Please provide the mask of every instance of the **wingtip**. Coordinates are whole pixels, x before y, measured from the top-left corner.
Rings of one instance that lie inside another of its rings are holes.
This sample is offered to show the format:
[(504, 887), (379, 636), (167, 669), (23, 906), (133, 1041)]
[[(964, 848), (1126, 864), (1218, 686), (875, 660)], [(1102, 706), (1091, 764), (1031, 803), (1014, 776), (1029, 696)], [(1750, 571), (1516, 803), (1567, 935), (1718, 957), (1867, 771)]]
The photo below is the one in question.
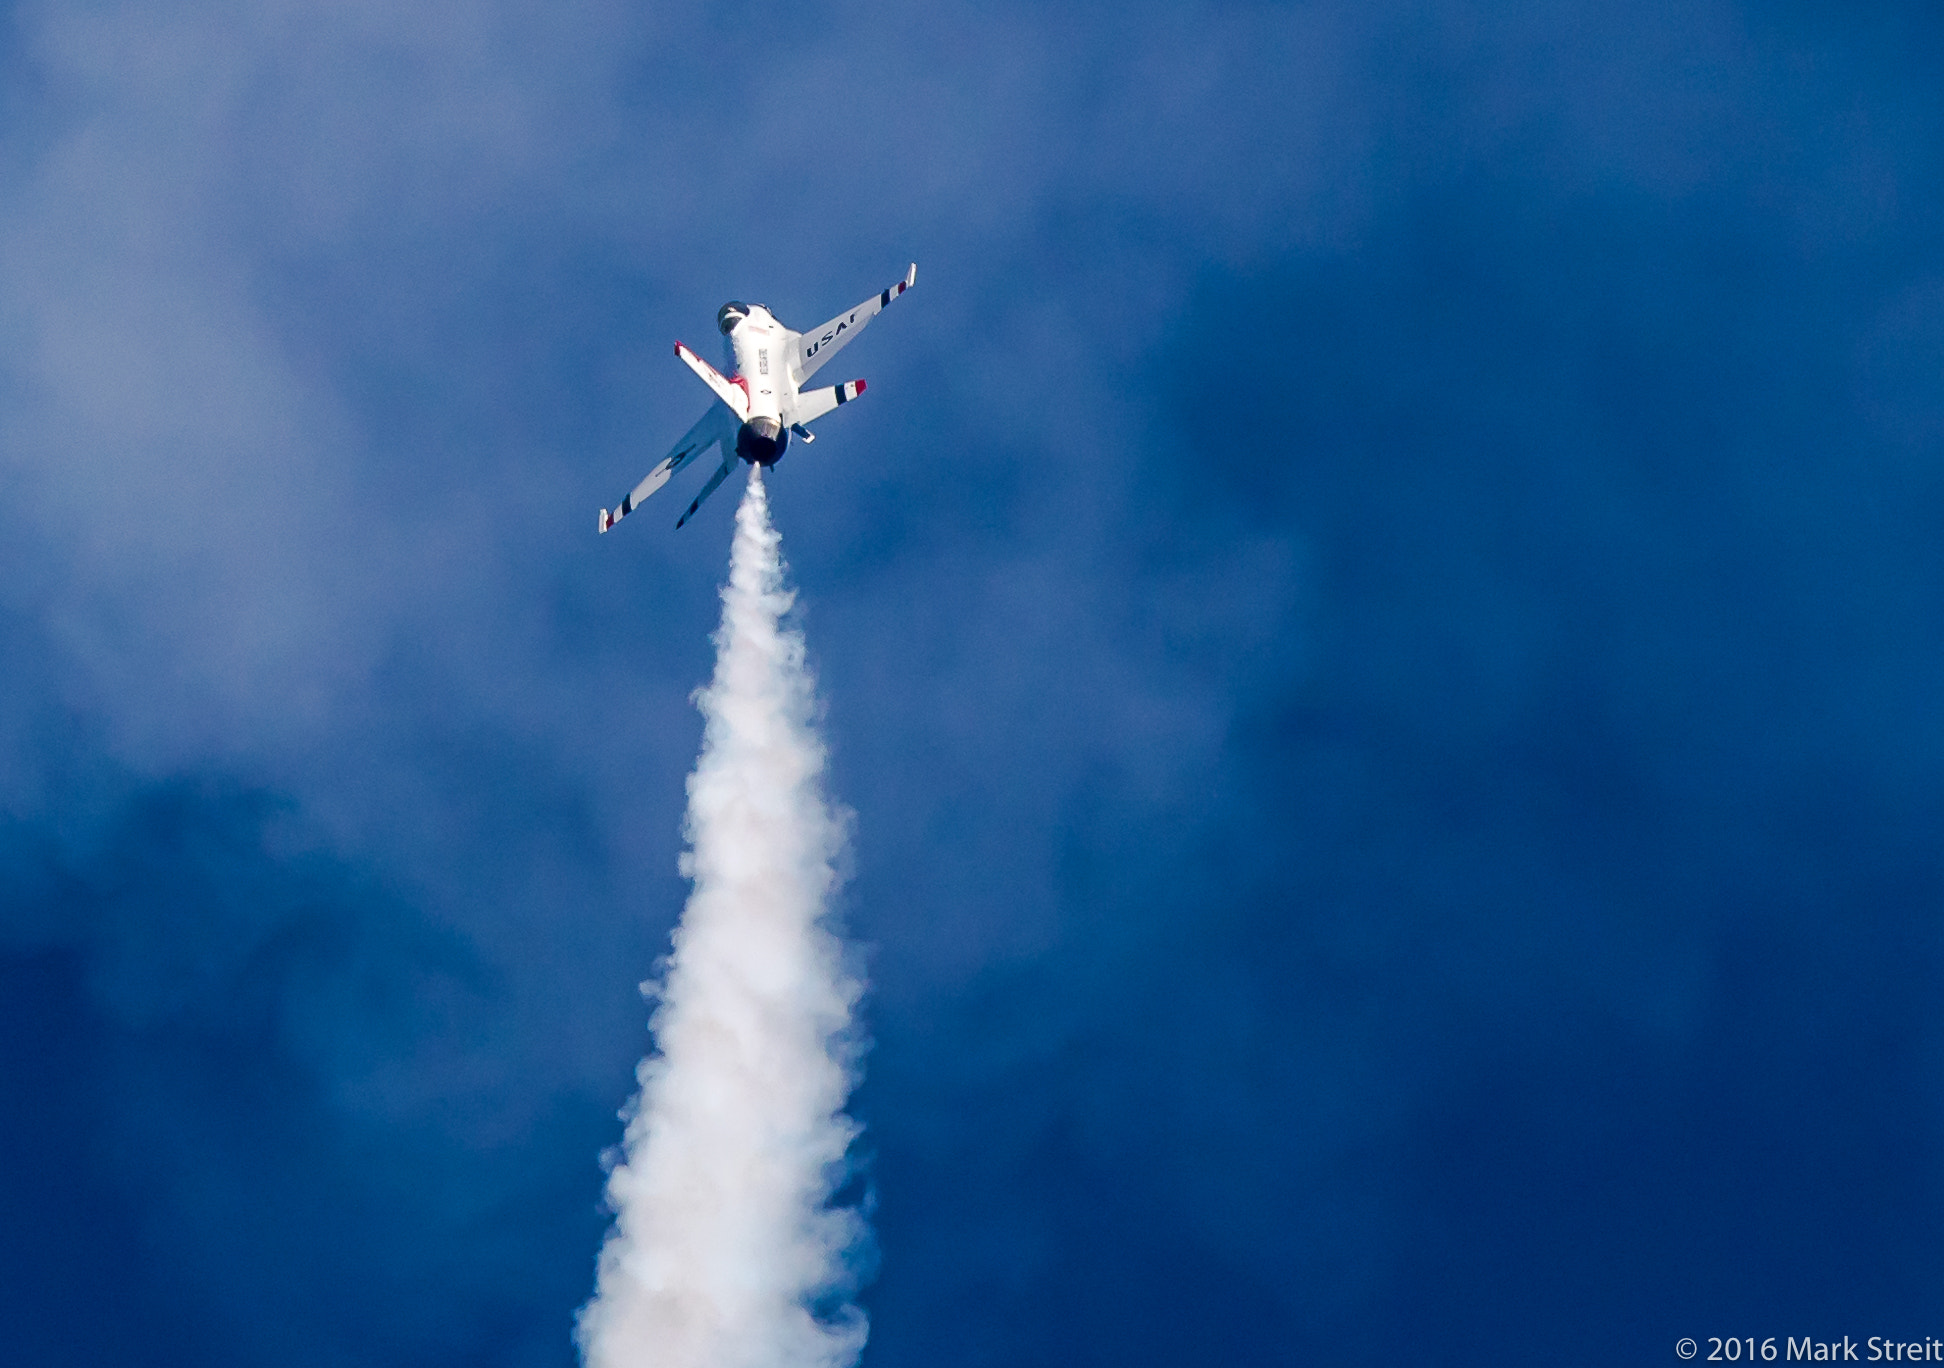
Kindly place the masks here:
[(915, 285), (916, 271), (916, 263), (914, 261), (909, 265), (907, 275), (904, 282), (906, 288), (910, 288)]

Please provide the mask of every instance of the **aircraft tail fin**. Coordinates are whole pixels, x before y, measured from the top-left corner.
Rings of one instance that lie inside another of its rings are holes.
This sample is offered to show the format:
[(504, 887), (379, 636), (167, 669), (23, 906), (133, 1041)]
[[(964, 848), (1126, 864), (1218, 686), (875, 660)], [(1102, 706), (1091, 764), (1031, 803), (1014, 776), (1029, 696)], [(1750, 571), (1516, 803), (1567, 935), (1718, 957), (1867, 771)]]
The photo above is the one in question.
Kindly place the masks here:
[(726, 450), (723, 463), (711, 477), (676, 524), (678, 530), (695, 514), (705, 500), (719, 487), (730, 472), (733, 461)]

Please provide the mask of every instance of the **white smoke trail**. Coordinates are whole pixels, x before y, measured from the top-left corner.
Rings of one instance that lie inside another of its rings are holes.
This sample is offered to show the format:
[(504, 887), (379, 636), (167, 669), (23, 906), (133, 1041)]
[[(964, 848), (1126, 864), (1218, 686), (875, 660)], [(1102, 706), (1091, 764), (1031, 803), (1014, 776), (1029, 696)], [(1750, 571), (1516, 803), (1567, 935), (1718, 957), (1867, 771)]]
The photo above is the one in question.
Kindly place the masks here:
[(580, 1314), (578, 1336), (587, 1368), (848, 1368), (860, 1354), (866, 1331), (863, 1313), (848, 1301), (847, 1257), (865, 1234), (855, 1211), (825, 1209), (857, 1126), (841, 1113), (856, 1063), (847, 1027), (861, 988), (842, 968), (841, 944), (821, 923), (844, 833), (821, 791), (825, 752), (812, 727), (813, 693), (801, 636), (779, 625), (791, 603), (759, 468), (753, 467), (737, 520), (713, 682), (697, 696), (707, 722), (701, 754), (691, 779), (683, 872), (694, 881), (652, 1017), (659, 1051), (639, 1065), (640, 1091), (607, 1192), (617, 1220), (600, 1257), (596, 1295)]

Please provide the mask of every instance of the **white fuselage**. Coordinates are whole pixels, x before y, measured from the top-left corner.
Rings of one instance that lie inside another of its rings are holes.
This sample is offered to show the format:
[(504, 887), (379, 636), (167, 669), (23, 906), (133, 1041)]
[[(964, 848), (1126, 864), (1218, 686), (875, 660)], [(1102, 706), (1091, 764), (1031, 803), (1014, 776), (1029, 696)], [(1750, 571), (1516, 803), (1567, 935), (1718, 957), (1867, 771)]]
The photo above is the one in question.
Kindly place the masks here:
[(788, 423), (784, 415), (795, 407), (796, 383), (790, 369), (795, 350), (795, 334), (783, 325), (763, 306), (752, 304), (746, 317), (736, 324), (727, 337), (733, 372), (730, 381), (746, 391), (749, 403), (747, 418), (765, 417)]

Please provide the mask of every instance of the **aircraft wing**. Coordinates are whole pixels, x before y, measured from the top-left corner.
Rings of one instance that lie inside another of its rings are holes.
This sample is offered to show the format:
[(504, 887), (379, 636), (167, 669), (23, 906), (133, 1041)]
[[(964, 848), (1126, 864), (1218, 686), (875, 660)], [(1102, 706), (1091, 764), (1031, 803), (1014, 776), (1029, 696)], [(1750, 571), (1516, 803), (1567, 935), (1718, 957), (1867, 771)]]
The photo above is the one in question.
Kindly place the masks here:
[(720, 409), (712, 405), (668, 454), (621, 502), (620, 506), (611, 512), (604, 508), (600, 511), (599, 530), (603, 534), (665, 484), (670, 477), (711, 446), (721, 442), (726, 456), (733, 448), (733, 429)]
[(674, 345), (675, 352), (735, 414), (739, 420), (748, 418), (749, 396), (747, 390), (721, 376), (716, 370), (678, 340)]
[(893, 300), (914, 284), (916, 267), (913, 262), (903, 280), (815, 329), (800, 334), (797, 341), (797, 362), (799, 383), (812, 375), (856, 335), (874, 317)]

